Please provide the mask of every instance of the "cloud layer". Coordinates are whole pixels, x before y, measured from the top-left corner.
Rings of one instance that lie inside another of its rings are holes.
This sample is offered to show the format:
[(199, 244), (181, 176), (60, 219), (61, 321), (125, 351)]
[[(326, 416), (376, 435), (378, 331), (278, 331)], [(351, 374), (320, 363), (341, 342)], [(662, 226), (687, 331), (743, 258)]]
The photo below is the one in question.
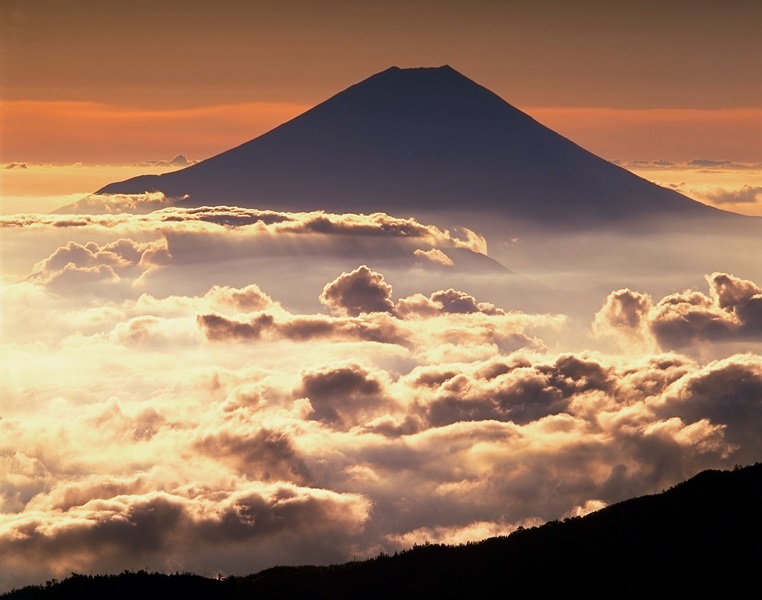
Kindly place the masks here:
[[(707, 276), (708, 293), (691, 290), (661, 298), (624, 288), (609, 293), (595, 317), (582, 324), (600, 337), (599, 348), (563, 347), (581, 328), (571, 315), (516, 310), (507, 294), (502, 302), (457, 284), (458, 249), (474, 253), (485, 249), (477, 234), (459, 234), (388, 215), (290, 214), (225, 208), (184, 210), (169, 207), (146, 215), (28, 215), (3, 218), (4, 243), (21, 250), (27, 269), (22, 278), (2, 280), (3, 315), (0, 363), (0, 589), (78, 573), (140, 569), (243, 575), (276, 564), (330, 563), (392, 551), (426, 541), (458, 543), (589, 511), (636, 495), (657, 492), (702, 470), (760, 460), (762, 358), (744, 345), (762, 336), (762, 291), (756, 283), (720, 271)], [(311, 298), (311, 310), (261, 284), (277, 276), (296, 281)], [(510, 276), (492, 273), (459, 279), (465, 283)], [(452, 258), (454, 265), (430, 264), (436, 251)], [(230, 270), (246, 281), (235, 285), (223, 281)]]

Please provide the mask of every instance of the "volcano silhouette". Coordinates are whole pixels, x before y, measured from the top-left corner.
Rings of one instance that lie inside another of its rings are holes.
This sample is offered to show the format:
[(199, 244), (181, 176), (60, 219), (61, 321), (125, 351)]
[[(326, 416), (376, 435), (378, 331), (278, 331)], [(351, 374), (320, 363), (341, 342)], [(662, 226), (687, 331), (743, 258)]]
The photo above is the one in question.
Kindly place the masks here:
[(142, 176), (105, 186), (96, 193), (117, 194), (160, 191), (184, 206), (229, 205), (279, 210), (325, 210), (331, 212), (385, 212), (402, 215), (442, 212), (493, 215), (544, 223), (597, 223), (668, 214), (682, 215), (727, 214), (649, 182), (589, 152), (541, 124), (447, 65), (437, 68), (389, 68), (345, 90), (290, 121), (246, 143), (184, 169), (167, 174)]

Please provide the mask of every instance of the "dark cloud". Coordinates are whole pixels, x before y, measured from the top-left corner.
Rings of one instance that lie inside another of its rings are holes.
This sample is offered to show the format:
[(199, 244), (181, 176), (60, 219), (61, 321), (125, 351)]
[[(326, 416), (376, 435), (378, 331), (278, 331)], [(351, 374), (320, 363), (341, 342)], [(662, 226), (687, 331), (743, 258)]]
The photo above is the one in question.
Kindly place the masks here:
[(236, 321), (217, 314), (205, 314), (197, 316), (197, 321), (207, 338), (213, 341), (222, 341), (230, 339), (245, 340), (257, 340), (274, 327), (275, 320), (272, 315), (265, 313), (260, 313), (246, 321)]
[(398, 300), (394, 307), (394, 311), (400, 318), (417, 317), (429, 317), (448, 314), (469, 314), (482, 313), (488, 315), (506, 315), (505, 311), (496, 307), (492, 303), (479, 302), (472, 296), (464, 292), (450, 288), (446, 290), (440, 290), (433, 293), (428, 297), (421, 294), (417, 294)]
[[(388, 402), (384, 396), (385, 382), (380, 381), (377, 375), (373, 375), (361, 366), (352, 364), (334, 368), (329, 368), (303, 373), (300, 386), (294, 391), (295, 396), (308, 398), (313, 408), (312, 418), (335, 426), (344, 427), (356, 424), (362, 424), (376, 416), (380, 408)], [(381, 415), (385, 410), (381, 409)]]
[(321, 302), (330, 308), (333, 313), (340, 315), (357, 316), (363, 313), (383, 312), (392, 313), (394, 309), (394, 304), (391, 298), (392, 294), (392, 288), (384, 279), (383, 275), (374, 271), (363, 265), (350, 273), (344, 273), (324, 287), (320, 297)]
[(445, 291), (440, 291), (433, 293), (430, 297), (431, 301), (442, 306), (441, 312), (446, 313), (470, 314), (479, 312), (490, 315), (505, 314), (503, 310), (497, 308), (493, 305), (489, 303), (477, 303), (476, 299), (472, 296), (463, 292), (451, 288)]
[(762, 334), (762, 291), (755, 283), (724, 273), (715, 273), (707, 277), (710, 288), (710, 295), (692, 291), (667, 296), (655, 305), (650, 321), (652, 330), (660, 344), (669, 347), (682, 347), (694, 342), (719, 341), (737, 338), (755, 338)]
[(320, 339), (353, 340), (405, 345), (409, 344), (408, 336), (392, 318), (363, 319), (351, 317), (330, 317), (321, 315), (287, 316), (278, 319), (272, 314), (261, 312), (245, 321), (233, 319), (217, 314), (202, 314), (197, 316), (197, 322), (206, 337), (213, 341), (238, 340), (242, 341), (264, 339), (316, 340)]
[(231, 463), (238, 472), (250, 479), (268, 482), (289, 481), (301, 484), (309, 483), (310, 477), (303, 460), (298, 454), (288, 433), (259, 426), (252, 420), (240, 421), (244, 416), (235, 415), (228, 418), (234, 423), (222, 425), (217, 431), (207, 433), (195, 442), (194, 447), (201, 453), (215, 457), (225, 463)]
[(710, 168), (737, 168), (737, 163), (727, 160), (694, 159), (685, 163), (687, 167)]
[(289, 339), (298, 340), (329, 338), (335, 338), (341, 340), (356, 340), (406, 346), (410, 345), (409, 334), (392, 317), (378, 316), (368, 319), (345, 317), (332, 318), (319, 315), (311, 316), (307, 315), (292, 318), (279, 323), (277, 329), (279, 334)]
[[(91, 501), (64, 511), (65, 525), (51, 527), (43, 518), (30, 513), (15, 522), (10, 536), (4, 536), (0, 553), (6, 568), (22, 567), (32, 572), (36, 571), (35, 563), (54, 564), (57, 576), (83, 570), (86, 565), (97, 565), (98, 571), (131, 569), (172, 570), (178, 562), (205, 573), (211, 564), (215, 564), (230, 546), (237, 553), (248, 547), (247, 560), (238, 560), (239, 564), (265, 564), (266, 547), (276, 554), (283, 551), (283, 545), (289, 546), (289, 554), (305, 561), (315, 560), (323, 552), (338, 559), (340, 555), (331, 545), (345, 546), (361, 526), (367, 515), (367, 505), (356, 496), (302, 488), (286, 483), (270, 485), (254, 484), (234, 492), (193, 490), (191, 494), (155, 492), (129, 496), (121, 495)], [(300, 550), (288, 541), (297, 539), (307, 547)], [(182, 553), (192, 547), (194, 557), (181, 558)]]
[(633, 336), (644, 336), (650, 333), (663, 348), (684, 348), (696, 343), (753, 339), (762, 339), (762, 289), (753, 282), (725, 273), (716, 272), (706, 277), (710, 289), (708, 294), (693, 290), (667, 295), (654, 305), (650, 296), (625, 289), (611, 293), (596, 317), (594, 325), (598, 333), (615, 333)]
[(534, 365), (524, 361), (491, 363), (482, 370), (467, 372), (440, 372), (435, 368), (431, 372), (417, 371), (415, 381), (436, 388), (426, 407), (426, 412), (431, 423), (436, 426), (440, 426), (461, 421), (496, 420), (513, 422), (520, 425), (527, 424), (547, 416), (566, 412), (569, 408), (569, 403), (574, 396), (594, 391), (613, 393), (614, 383), (611, 373), (595, 361), (571, 355), (560, 356), (553, 365)]
[(762, 420), (762, 361), (758, 355), (740, 355), (710, 364), (700, 371), (684, 377), (656, 408), (657, 415), (675, 415), (689, 422), (694, 422), (706, 419), (712, 423), (722, 426), (725, 440), (732, 445), (734, 459), (741, 464), (758, 461), (762, 453), (762, 440), (759, 435), (759, 426)]

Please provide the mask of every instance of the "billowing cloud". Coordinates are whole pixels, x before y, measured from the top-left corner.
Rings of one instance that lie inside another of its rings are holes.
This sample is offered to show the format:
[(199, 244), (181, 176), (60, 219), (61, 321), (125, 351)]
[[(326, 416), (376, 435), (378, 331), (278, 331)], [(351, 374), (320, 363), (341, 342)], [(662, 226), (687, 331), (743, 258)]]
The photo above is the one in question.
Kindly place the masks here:
[(265, 310), (243, 316), (231, 317), (213, 313), (199, 314), (196, 321), (206, 337), (213, 342), (230, 340), (249, 341), (282, 339), (309, 340), (361, 341), (394, 344), (424, 352), (431, 348), (431, 343), (457, 343), (468, 348), (481, 344), (493, 344), (502, 348), (541, 347), (541, 341), (527, 336), (527, 330), (544, 326), (557, 327), (565, 320), (559, 315), (526, 315), (522, 313), (509, 314), (489, 303), (477, 302), (473, 296), (453, 289), (434, 292), (428, 297), (418, 294), (393, 302), (393, 290), (382, 274), (363, 265), (350, 272), (345, 272), (324, 287), (319, 300), (332, 311), (332, 315), (295, 315), (283, 310)]
[(430, 296), (430, 300), (434, 303), (442, 306), (442, 312), (447, 313), (465, 314), (480, 313), (496, 315), (506, 313), (489, 303), (483, 303), (477, 302), (473, 296), (453, 289), (444, 291), (439, 291), (434, 293)]
[(144, 243), (137, 243), (129, 239), (120, 239), (115, 242), (100, 245), (95, 242), (90, 242), (84, 245), (72, 242), (60, 247), (48, 257), (34, 266), (30, 281), (42, 283), (52, 288), (71, 292), (75, 290), (89, 290), (91, 286), (119, 284), (125, 276), (131, 281), (140, 276), (144, 271), (166, 265), (171, 261), (165, 239)]
[[(140, 491), (140, 485), (90, 488), (87, 501), (82, 504), (67, 502), (62, 506), (51, 503), (59, 492), (57, 487), (35, 499), (32, 509), (5, 523), (0, 550), (4, 565), (2, 575), (6, 577), (17, 567), (45, 573), (38, 565), (56, 564), (56, 571), (81, 571), (96, 563), (114, 572), (124, 568), (138, 569), (146, 561), (163, 563), (164, 571), (182, 567), (198, 569), (216, 553), (227, 556), (227, 563), (245, 544), (254, 555), (264, 556), (269, 551), (279, 554), (297, 550), (296, 539), (309, 545), (302, 551), (303, 561), (315, 560), (322, 552), (336, 556), (331, 544), (344, 544), (358, 533), (367, 517), (369, 507), (366, 501), (356, 495), (301, 488), (288, 483), (268, 484), (251, 483), (234, 490), (194, 489), (171, 491)], [(188, 557), (177, 563), (178, 552)], [(70, 492), (85, 492), (70, 488)], [(236, 562), (246, 564), (240, 557)], [(127, 488), (119, 494), (119, 487)]]
[(392, 287), (384, 281), (384, 276), (371, 270), (364, 265), (349, 273), (345, 273), (324, 287), (320, 300), (334, 312), (341, 315), (357, 316), (363, 313), (382, 312), (392, 313), (395, 304), (391, 301)]
[[(5, 216), (3, 244), (11, 237), (30, 265), (19, 279), (0, 279), (3, 302), (0, 358), (0, 589), (70, 574), (137, 569), (244, 575), (277, 564), (341, 562), (428, 541), (459, 543), (585, 512), (637, 495), (660, 491), (701, 470), (760, 460), (762, 360), (758, 354), (731, 351), (717, 340), (757, 339), (760, 289), (754, 282), (718, 272), (709, 277), (709, 291), (654, 296), (625, 287), (611, 294), (595, 320), (596, 332), (616, 339), (623, 348), (589, 347), (579, 331), (590, 326), (590, 311), (582, 325), (569, 315), (516, 310), (514, 279), (492, 270), (458, 278), (458, 250), (474, 253), (480, 239), (384, 215), (299, 214), (224, 208), (166, 209), (146, 214)], [(414, 252), (440, 249), (456, 263), (446, 269)], [(692, 352), (702, 339), (726, 354), (709, 360)], [(283, 279), (296, 282), (288, 294), (276, 284)]]
[(633, 347), (639, 350), (650, 349), (654, 346), (653, 337), (651, 333), (649, 317), (653, 308), (653, 302), (650, 295), (637, 292), (627, 289), (621, 289), (609, 294), (602, 308), (596, 313), (593, 325), (594, 332), (602, 337), (609, 336), (615, 338), (623, 348)]
[[(5, 587), (77, 571), (122, 570), (126, 568), (187, 569), (203, 573), (248, 573), (273, 564), (346, 560), (425, 541), (466, 541), (598, 507), (638, 494), (657, 491), (700, 469), (749, 460), (759, 452), (754, 429), (762, 418), (754, 399), (762, 378), (759, 356), (738, 356), (704, 366), (675, 354), (632, 359), (591, 353), (550, 353), (525, 336), (523, 344), (506, 351), (488, 342), (503, 329), (516, 333), (533, 323), (530, 315), (513, 314), (452, 291), (423, 296), (430, 308), (406, 316), (360, 310), (357, 315), (302, 315), (289, 312), (255, 285), (239, 288), (213, 286), (201, 296), (141, 297), (101, 308), (100, 327), (87, 335), (70, 329), (42, 354), (31, 343), (1, 347), (3, 360), (15, 376), (3, 379), (4, 413), (0, 424), (3, 514), (0, 518), (0, 554), (5, 558), (0, 576)], [(717, 303), (736, 307), (754, 288), (717, 278)], [(408, 344), (391, 354), (363, 332), (385, 325)], [(382, 279), (360, 269), (362, 283), (377, 287)], [(305, 323), (319, 324), (329, 333), (303, 335)], [(41, 383), (36, 370), (49, 373)], [(396, 306), (390, 291), (382, 296)]]
[(356, 424), (363, 424), (382, 413), (386, 405), (391, 404), (383, 397), (387, 375), (374, 375), (361, 366), (354, 363), (302, 373), (301, 383), (294, 392), (297, 397), (308, 398), (313, 411), (309, 417), (334, 425), (345, 426), (349, 423)]
[(724, 273), (716, 272), (706, 277), (710, 289), (708, 295), (693, 289), (666, 296), (655, 304), (650, 296), (627, 290), (620, 290), (609, 295), (603, 307), (596, 315), (595, 326), (598, 333), (613, 333), (643, 342), (650, 334), (663, 348), (684, 348), (691, 345), (709, 342), (762, 339), (762, 290), (753, 282)]

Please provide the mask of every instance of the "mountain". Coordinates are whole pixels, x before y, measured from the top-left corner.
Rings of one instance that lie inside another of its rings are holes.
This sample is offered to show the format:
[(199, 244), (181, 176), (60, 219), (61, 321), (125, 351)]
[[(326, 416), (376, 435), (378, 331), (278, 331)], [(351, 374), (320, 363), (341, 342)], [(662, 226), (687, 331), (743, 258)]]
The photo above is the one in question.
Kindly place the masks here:
[(670, 190), (657, 186), (589, 152), (541, 124), (449, 66), (434, 68), (389, 68), (341, 92), (290, 121), (246, 143), (184, 169), (161, 175), (145, 175), (105, 186), (98, 194), (139, 194), (153, 190), (181, 200), (180, 205), (231, 205), (281, 210), (324, 210), (330, 212), (386, 212), (401, 216), (419, 216), (430, 213), (483, 214), (542, 223), (593, 224), (669, 214), (682, 216), (727, 215)]
[(250, 576), (209, 579), (189, 574), (164, 575), (142, 572), (107, 576), (78, 575), (44, 586), (31, 586), (0, 596), (9, 600), (44, 598), (90, 598), (201, 594), (219, 598), (255, 598), (266, 600), (285, 598), (322, 598), (336, 600), (346, 598), (484, 598), (491, 597), (546, 598), (558, 595), (582, 595), (589, 598), (638, 597), (646, 595), (691, 594), (739, 597), (758, 584), (759, 541), (762, 537), (762, 463), (727, 471), (704, 471), (689, 480), (659, 494), (627, 500), (582, 517), (550, 522), (540, 527), (519, 530), (510, 535), (458, 546), (426, 544), (395, 555), (382, 554), (373, 559), (329, 566), (275, 567)]

